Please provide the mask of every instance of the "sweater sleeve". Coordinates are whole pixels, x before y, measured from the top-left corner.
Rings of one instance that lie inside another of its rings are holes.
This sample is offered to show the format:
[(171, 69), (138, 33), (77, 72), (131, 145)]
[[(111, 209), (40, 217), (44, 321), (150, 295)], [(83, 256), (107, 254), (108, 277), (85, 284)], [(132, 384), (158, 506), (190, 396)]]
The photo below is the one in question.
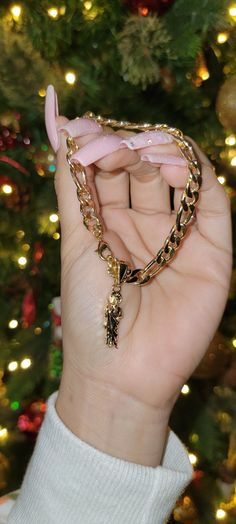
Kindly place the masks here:
[(59, 417), (55, 408), (55, 404), (58, 391), (49, 396), (47, 411), (36, 442), (35, 448), (27, 468), (20, 491), (19, 495), (10, 512), (7, 519), (7, 524), (153, 524), (163, 524), (167, 520), (176, 501), (192, 477), (192, 469), (185, 449), (174, 433), (170, 431), (167, 442), (162, 465), (154, 468), (136, 464), (110, 456), (82, 441), (67, 428)]

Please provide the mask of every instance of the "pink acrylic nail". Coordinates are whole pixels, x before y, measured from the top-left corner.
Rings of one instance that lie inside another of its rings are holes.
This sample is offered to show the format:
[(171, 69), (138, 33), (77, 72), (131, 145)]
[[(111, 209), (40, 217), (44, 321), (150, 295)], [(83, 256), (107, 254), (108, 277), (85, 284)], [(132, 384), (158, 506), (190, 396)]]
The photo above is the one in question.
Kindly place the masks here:
[(173, 140), (172, 136), (165, 132), (159, 131), (146, 131), (148, 132), (144, 132), (134, 135), (128, 139), (126, 139), (122, 140), (122, 143), (126, 145), (129, 149), (138, 149), (155, 145), (168, 144), (173, 142)]
[(58, 128), (59, 132), (61, 130), (65, 130), (70, 136), (74, 137), (78, 137), (94, 133), (102, 133), (103, 130), (101, 125), (99, 124), (94, 120), (86, 118), (74, 118), (76, 119), (70, 121), (66, 124)]
[(118, 150), (126, 147), (126, 145), (122, 143), (121, 137), (117, 135), (113, 134), (107, 134), (92, 140), (84, 146), (79, 149), (71, 158), (78, 160), (83, 166), (87, 166), (114, 152)]
[(55, 152), (57, 152), (60, 143), (56, 123), (56, 118), (59, 114), (58, 109), (58, 105), (57, 96), (54, 88), (51, 84), (47, 88), (45, 104), (45, 122), (48, 138), (52, 147)]
[(142, 161), (148, 161), (155, 164), (164, 164), (180, 166), (186, 166), (187, 164), (186, 160), (182, 157), (174, 155), (158, 154), (144, 154), (140, 157)]

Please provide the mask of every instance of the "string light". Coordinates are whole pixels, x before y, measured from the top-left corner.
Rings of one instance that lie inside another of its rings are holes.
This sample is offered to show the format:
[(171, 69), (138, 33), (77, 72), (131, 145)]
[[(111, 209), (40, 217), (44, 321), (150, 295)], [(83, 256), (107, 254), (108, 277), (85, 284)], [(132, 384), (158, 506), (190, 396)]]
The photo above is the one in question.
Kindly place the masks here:
[(229, 135), (228, 137), (226, 137), (225, 141), (226, 145), (233, 146), (236, 144), (236, 136), (233, 134)]
[(225, 176), (221, 175), (217, 177), (220, 184), (224, 185), (226, 183), (226, 179)]
[(19, 401), (14, 401), (12, 402), (11, 402), (10, 406), (13, 411), (17, 411), (15, 410), (19, 409), (20, 405)]
[(18, 21), (21, 15), (22, 9), (20, 5), (16, 4), (15, 4), (10, 7), (10, 11), (14, 20), (17, 21)]
[(210, 74), (206, 66), (205, 67), (201, 67), (198, 72), (199, 75), (202, 80), (205, 81), (209, 79), (210, 75)]
[(30, 367), (32, 363), (30, 358), (25, 358), (21, 361), (20, 365), (22, 369), (26, 369)]
[(199, 441), (199, 437), (198, 434), (194, 433), (193, 432), (190, 436), (190, 442), (194, 443), (194, 444), (198, 442)]
[(233, 339), (232, 342), (233, 347), (235, 347), (236, 349), (236, 339)]
[(20, 267), (20, 268), (24, 268), (26, 266), (27, 262), (27, 258), (24, 256), (22, 256), (18, 258), (18, 263)]
[(22, 245), (22, 249), (27, 252), (30, 250), (30, 245), (27, 243), (25, 243)]
[(65, 75), (65, 79), (66, 81), (69, 85), (73, 85), (74, 84), (76, 80), (76, 76), (74, 72), (72, 71), (67, 71)]
[(53, 233), (52, 237), (54, 238), (52, 239), (59, 240), (60, 238), (60, 234), (58, 232), (54, 232), (56, 233)]
[(236, 156), (234, 156), (231, 160), (231, 162), (230, 162), (232, 166), (236, 166)]
[(235, 19), (236, 19), (236, 4), (232, 4), (234, 5), (230, 6), (228, 11), (230, 16)]
[(0, 439), (2, 440), (6, 440), (8, 437), (8, 432), (7, 428), (5, 428), (1, 426), (0, 427)]
[(192, 453), (189, 453), (189, 458), (190, 462), (192, 465), (196, 465), (198, 461), (198, 459), (196, 455)]
[(3, 184), (1, 188), (3, 193), (7, 195), (11, 194), (13, 191), (13, 189), (11, 185), (9, 184)]
[(11, 361), (8, 365), (8, 370), (12, 372), (16, 370), (18, 367), (18, 362), (16, 361)]
[(13, 319), (9, 321), (8, 326), (10, 329), (14, 329), (18, 327), (18, 321), (15, 319)]
[(186, 384), (184, 384), (181, 390), (181, 393), (185, 395), (189, 394), (190, 390), (189, 386)]
[(49, 217), (50, 222), (55, 223), (59, 220), (59, 218), (57, 214), (56, 213), (52, 213)]
[(40, 97), (45, 97), (46, 95), (46, 90), (44, 88), (40, 88), (42, 89), (39, 89), (38, 94)]
[(222, 509), (221, 508), (217, 509), (217, 510), (215, 515), (217, 520), (222, 520), (226, 518), (227, 517), (227, 513)]
[(89, 1), (85, 1), (84, 4), (84, 6), (86, 10), (90, 10), (92, 7), (92, 2), (88, 0)]
[(49, 16), (53, 19), (57, 19), (59, 15), (59, 11), (57, 7), (52, 7), (47, 10)]
[(17, 238), (20, 239), (24, 238), (25, 234), (26, 233), (22, 230), (18, 230), (16, 234)]
[(224, 43), (228, 40), (229, 36), (229, 33), (225, 32), (222, 32), (218, 34), (217, 37), (217, 41), (219, 44), (223, 44)]

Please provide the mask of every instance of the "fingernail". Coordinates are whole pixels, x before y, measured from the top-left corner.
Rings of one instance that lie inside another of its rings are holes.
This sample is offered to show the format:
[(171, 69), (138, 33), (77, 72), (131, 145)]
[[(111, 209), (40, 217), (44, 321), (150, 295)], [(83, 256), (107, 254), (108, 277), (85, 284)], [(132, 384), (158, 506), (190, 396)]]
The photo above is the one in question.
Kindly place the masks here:
[(45, 122), (48, 138), (52, 147), (55, 152), (58, 150), (60, 142), (57, 129), (56, 122), (56, 118), (59, 114), (58, 107), (57, 95), (53, 86), (49, 85), (46, 92), (45, 107)]
[(89, 134), (96, 133), (102, 133), (102, 126), (99, 124), (94, 120), (86, 118), (74, 118), (76, 119), (70, 121), (66, 124), (58, 128), (59, 132), (61, 130), (65, 130), (70, 136), (74, 137), (78, 137)]
[(105, 156), (110, 154), (122, 148), (126, 147), (124, 143), (123, 145), (121, 139), (119, 136), (112, 134), (107, 134), (109, 135), (104, 135), (93, 140), (88, 143), (77, 151), (71, 158), (78, 160), (83, 166), (87, 166), (97, 161)]
[(137, 149), (150, 146), (153, 145), (157, 145), (170, 143), (174, 142), (172, 136), (167, 133), (160, 131), (146, 131), (148, 132), (143, 132), (136, 135), (134, 135), (128, 139), (124, 140), (122, 140), (122, 143), (126, 145), (129, 149)]
[(180, 166), (186, 166), (187, 164), (186, 160), (182, 157), (173, 155), (157, 154), (145, 154), (141, 156), (141, 160), (144, 161), (148, 161), (152, 163), (159, 164), (164, 164)]

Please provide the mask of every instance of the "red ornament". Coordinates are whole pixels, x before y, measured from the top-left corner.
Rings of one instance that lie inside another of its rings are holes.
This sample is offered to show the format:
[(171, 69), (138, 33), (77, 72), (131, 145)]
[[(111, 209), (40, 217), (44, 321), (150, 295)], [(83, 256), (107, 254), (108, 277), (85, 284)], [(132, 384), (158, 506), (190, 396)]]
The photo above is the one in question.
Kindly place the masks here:
[(46, 404), (43, 400), (39, 400), (34, 402), (25, 407), (25, 412), (21, 414), (18, 418), (17, 425), (21, 432), (34, 433), (38, 433), (42, 423), (46, 409)]
[(35, 320), (36, 314), (36, 305), (32, 289), (29, 289), (26, 293), (23, 299), (22, 306), (22, 324), (24, 328), (27, 328), (33, 324)]
[(174, 2), (174, 0), (125, 0), (125, 4), (129, 7), (131, 12), (135, 14), (138, 14), (142, 16), (146, 16), (149, 14), (158, 13), (156, 14), (161, 15), (165, 13), (170, 7)]

